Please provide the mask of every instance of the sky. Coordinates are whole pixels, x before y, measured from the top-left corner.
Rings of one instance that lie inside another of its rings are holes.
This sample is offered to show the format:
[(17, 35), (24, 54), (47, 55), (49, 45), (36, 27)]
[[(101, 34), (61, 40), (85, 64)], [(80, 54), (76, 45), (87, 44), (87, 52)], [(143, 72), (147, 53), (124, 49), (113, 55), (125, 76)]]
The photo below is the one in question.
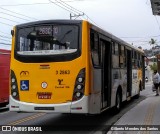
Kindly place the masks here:
[(151, 7), (150, 0), (1, 0), (0, 5), (0, 48), (10, 49), (12, 46), (3, 44), (11, 44), (11, 31), (14, 25), (40, 20), (59, 19), (70, 19), (70, 12), (75, 13), (81, 13), (79, 14), (85, 13), (85, 15), (77, 18), (71, 18), (74, 19), (83, 19), (87, 20), (101, 28), (109, 32), (127, 42), (137, 47), (141, 46), (144, 49), (150, 49), (152, 46), (148, 43), (152, 38), (156, 40), (158, 46), (160, 43), (160, 16), (153, 16)]

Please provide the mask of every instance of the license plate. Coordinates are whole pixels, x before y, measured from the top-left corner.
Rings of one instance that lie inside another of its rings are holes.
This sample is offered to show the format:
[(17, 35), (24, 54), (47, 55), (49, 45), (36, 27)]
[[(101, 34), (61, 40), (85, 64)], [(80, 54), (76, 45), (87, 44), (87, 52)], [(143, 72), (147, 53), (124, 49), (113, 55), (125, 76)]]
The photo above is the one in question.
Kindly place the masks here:
[(51, 93), (38, 93), (38, 99), (51, 99)]

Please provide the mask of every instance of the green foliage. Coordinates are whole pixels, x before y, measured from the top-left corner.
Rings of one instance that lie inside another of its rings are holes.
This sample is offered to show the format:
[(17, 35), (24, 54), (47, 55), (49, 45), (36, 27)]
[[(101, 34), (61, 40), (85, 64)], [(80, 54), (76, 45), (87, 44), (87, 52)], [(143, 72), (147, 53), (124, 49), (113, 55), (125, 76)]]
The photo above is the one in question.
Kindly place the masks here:
[(150, 67), (152, 71), (157, 70), (157, 63), (153, 63), (153, 65), (150, 65)]
[(151, 38), (151, 41), (150, 39), (149, 44), (154, 46), (155, 44), (156, 46), (157, 41), (155, 39)]

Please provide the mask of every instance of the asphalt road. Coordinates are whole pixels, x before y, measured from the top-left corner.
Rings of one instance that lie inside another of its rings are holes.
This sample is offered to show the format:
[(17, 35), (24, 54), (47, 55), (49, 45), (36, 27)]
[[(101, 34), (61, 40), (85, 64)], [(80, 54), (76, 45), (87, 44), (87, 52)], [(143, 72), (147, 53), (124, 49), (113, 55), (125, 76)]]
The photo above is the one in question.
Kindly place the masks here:
[[(98, 134), (102, 132), (102, 133), (106, 133), (111, 126), (112, 125), (116, 122), (128, 111), (135, 106), (140, 102), (153, 93), (151, 90), (151, 85), (152, 84), (148, 83), (146, 84), (146, 88), (145, 90), (141, 92), (141, 95), (139, 99), (133, 99), (129, 102), (123, 103), (121, 112), (117, 114), (113, 114), (112, 109), (109, 110), (99, 115), (92, 116), (86, 115), (78, 115), (74, 114), (74, 115), (69, 114), (65, 114), (45, 113), (24, 113), (10, 112), (6, 109), (7, 110), (0, 110), (0, 125), (5, 126), (13, 126), (17, 127), (21, 126), (24, 130), (27, 129), (28, 125), (31, 126), (29, 125), (42, 128), (32, 128), (35, 129), (42, 129), (42, 131), (51, 129), (55, 131), (50, 132), (46, 131), (44, 132), (47, 133), (53, 133), (62, 134), (67, 133), (65, 134), (75, 133), (75, 132), (80, 134), (84, 133), (89, 134), (94, 133)], [(5, 132), (6, 133), (20, 133), (18, 132)], [(0, 133), (5, 133), (1, 132)], [(32, 132), (27, 132), (30, 133)]]

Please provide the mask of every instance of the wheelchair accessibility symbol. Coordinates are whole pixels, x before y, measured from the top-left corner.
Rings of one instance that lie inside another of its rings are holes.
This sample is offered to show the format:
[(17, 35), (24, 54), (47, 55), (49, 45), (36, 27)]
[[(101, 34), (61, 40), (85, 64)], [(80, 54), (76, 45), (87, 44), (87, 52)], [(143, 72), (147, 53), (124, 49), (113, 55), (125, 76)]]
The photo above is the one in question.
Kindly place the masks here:
[(21, 90), (25, 91), (28, 90), (29, 90), (29, 80), (22, 80), (20, 81), (21, 85)]

